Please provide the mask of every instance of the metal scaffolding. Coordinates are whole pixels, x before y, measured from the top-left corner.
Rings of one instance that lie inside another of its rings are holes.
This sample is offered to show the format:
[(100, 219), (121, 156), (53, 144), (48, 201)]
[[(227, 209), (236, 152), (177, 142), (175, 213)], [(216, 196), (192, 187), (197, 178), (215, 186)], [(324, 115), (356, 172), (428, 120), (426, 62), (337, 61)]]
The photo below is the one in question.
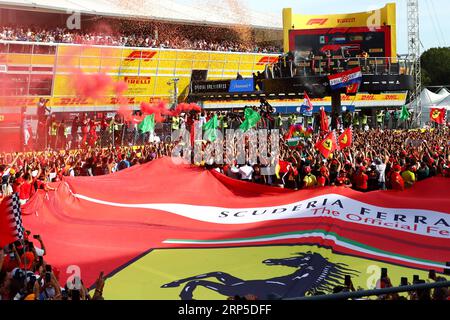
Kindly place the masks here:
[(419, 0), (407, 0), (407, 13), (408, 35), (408, 54), (412, 62), (413, 75), (415, 79), (415, 90), (411, 92), (410, 99), (414, 108), (414, 122), (421, 126), (422, 111), (422, 107), (420, 99), (421, 89), (422, 91), (421, 66), (421, 60), (420, 62), (421, 52), (420, 48), (421, 44), (420, 40), (419, 9)]

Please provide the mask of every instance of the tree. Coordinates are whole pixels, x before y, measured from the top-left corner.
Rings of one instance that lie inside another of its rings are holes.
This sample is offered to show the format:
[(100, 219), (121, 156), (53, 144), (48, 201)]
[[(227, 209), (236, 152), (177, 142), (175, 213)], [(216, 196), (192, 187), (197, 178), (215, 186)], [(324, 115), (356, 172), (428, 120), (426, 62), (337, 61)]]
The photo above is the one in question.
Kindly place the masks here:
[(424, 68), (421, 69), (422, 73), (422, 86), (427, 87), (432, 85), (432, 81), (429, 74), (428, 73)]
[(433, 85), (431, 86), (450, 85), (450, 47), (445, 48), (432, 48), (424, 52), (421, 57), (421, 61), (423, 74), (423, 84), (427, 86)]

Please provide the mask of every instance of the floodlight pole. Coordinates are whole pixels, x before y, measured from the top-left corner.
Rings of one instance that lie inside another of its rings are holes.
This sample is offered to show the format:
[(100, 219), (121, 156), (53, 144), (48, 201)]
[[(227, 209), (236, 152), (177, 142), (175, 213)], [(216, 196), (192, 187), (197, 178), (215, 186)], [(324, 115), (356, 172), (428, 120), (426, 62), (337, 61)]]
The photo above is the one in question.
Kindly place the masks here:
[(166, 84), (171, 85), (175, 86), (174, 87), (173, 92), (173, 107), (176, 107), (178, 104), (178, 86), (179, 78), (174, 78)]

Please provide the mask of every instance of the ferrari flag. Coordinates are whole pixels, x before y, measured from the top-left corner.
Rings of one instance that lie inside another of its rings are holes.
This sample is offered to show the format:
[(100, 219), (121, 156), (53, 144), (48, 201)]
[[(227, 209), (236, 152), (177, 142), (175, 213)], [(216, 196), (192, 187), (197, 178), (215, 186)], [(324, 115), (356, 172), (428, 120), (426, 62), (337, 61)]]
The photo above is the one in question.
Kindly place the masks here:
[(325, 158), (329, 158), (332, 153), (337, 150), (338, 146), (336, 140), (335, 132), (334, 131), (329, 133), (328, 134), (324, 139), (320, 141), (316, 144), (316, 148)]
[(353, 133), (351, 128), (348, 128), (340, 135), (338, 139), (339, 147), (341, 150), (351, 146), (353, 141)]
[[(208, 171), (167, 157), (106, 176), (76, 178), (67, 177), (52, 186), (56, 189), (47, 193), (41, 190), (22, 208), (24, 226), (33, 233), (45, 235), (46, 261), (61, 270), (60, 279), (62, 285), (73, 273), (75, 263), (87, 288), (93, 285), (101, 270), (108, 278), (104, 293), (105, 299), (225, 299), (230, 296), (252, 294), (261, 299), (269, 299), (274, 296), (299, 297), (316, 290), (331, 292), (335, 286), (342, 285), (345, 275), (351, 275), (355, 285), (369, 290), (375, 286), (382, 268), (388, 268), (391, 281), (398, 285), (402, 276), (411, 278), (417, 274), (424, 280), (431, 268), (442, 275), (450, 256), (450, 178), (433, 178), (417, 183), (414, 187), (403, 192), (381, 191), (362, 193), (346, 188), (335, 187), (296, 191), (270, 187), (231, 179), (213, 170)], [(330, 142), (322, 147), (332, 150), (336, 143), (330, 135)]]
[(437, 108), (432, 108), (430, 112), (430, 120), (438, 124), (445, 124), (446, 118), (446, 114), (447, 110), (444, 108), (441, 109)]

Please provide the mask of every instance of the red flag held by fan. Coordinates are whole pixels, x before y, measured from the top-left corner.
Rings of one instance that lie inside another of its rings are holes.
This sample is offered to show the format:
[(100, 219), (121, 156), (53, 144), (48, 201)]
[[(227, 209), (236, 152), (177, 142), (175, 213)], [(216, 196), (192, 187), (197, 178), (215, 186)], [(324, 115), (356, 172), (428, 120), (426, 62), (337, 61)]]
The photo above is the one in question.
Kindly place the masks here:
[(436, 108), (432, 108), (430, 112), (430, 117), (431, 121), (435, 122), (439, 124), (445, 124), (446, 118), (446, 109), (444, 108), (440, 109)]
[(358, 93), (360, 85), (360, 83), (356, 83), (349, 85), (346, 89), (346, 94), (349, 95), (356, 95)]
[(336, 139), (335, 134), (334, 132), (330, 132), (325, 138), (317, 143), (315, 147), (325, 158), (329, 158), (332, 153), (336, 150), (337, 150), (337, 143)]
[(351, 146), (352, 144), (352, 132), (351, 128), (348, 128), (339, 136), (338, 140), (339, 146), (341, 150)]
[(321, 131), (326, 132), (330, 131), (329, 130), (329, 125), (328, 116), (327, 116), (325, 111), (323, 107), (320, 110), (320, 127)]

